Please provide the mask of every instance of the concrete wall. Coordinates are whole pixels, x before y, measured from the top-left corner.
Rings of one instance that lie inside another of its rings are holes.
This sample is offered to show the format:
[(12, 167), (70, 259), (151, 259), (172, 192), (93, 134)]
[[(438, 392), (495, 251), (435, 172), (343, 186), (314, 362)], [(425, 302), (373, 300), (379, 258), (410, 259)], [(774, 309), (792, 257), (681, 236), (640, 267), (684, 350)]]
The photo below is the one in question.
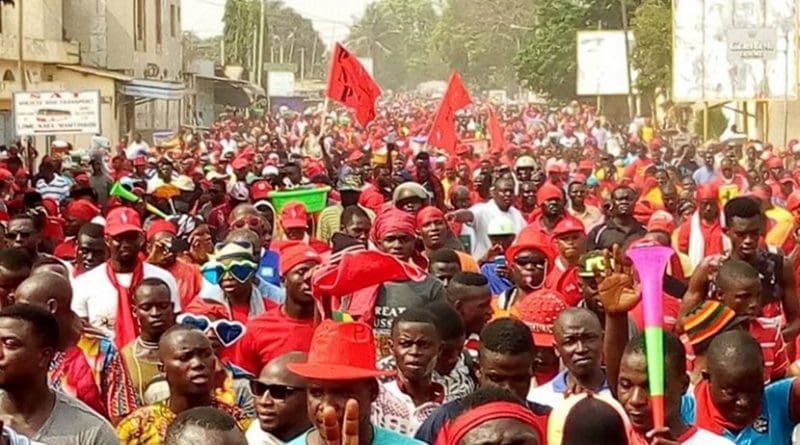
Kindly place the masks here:
[(67, 0), (63, 6), (63, 15), (65, 39), (79, 41), (81, 53), (81, 63), (88, 66), (103, 67), (107, 65), (108, 44), (107, 37), (106, 4), (106, 0)]
[[(101, 133), (115, 143), (119, 138), (119, 112), (117, 108), (117, 99), (115, 95), (115, 81), (108, 78), (83, 74), (68, 70), (48, 67), (45, 72), (52, 76), (54, 81), (67, 85), (69, 89), (80, 90), (99, 90), (101, 99)], [(92, 135), (65, 135), (58, 138), (71, 142), (75, 148), (88, 148)]]

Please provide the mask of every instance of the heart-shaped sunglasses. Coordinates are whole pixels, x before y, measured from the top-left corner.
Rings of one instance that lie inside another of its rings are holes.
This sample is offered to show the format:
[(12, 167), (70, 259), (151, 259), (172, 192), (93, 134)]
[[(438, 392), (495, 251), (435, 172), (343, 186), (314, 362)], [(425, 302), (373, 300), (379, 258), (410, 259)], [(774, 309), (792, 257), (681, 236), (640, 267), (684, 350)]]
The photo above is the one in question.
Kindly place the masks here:
[(206, 333), (209, 329), (213, 331), (223, 346), (227, 348), (240, 339), (246, 331), (246, 326), (237, 321), (233, 321), (222, 319), (212, 321), (207, 317), (203, 315), (198, 315), (187, 313), (179, 315), (176, 319), (177, 323), (192, 326)]

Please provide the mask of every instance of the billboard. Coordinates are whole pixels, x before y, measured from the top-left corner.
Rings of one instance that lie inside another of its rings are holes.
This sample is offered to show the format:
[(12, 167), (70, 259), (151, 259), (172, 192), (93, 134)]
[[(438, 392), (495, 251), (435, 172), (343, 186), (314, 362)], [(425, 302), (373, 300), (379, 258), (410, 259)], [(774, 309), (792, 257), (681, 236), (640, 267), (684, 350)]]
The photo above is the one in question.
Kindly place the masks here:
[[(577, 95), (624, 95), (629, 94), (629, 87), (627, 75), (627, 58), (624, 36), (624, 31), (579, 31), (577, 35)], [(633, 34), (628, 32), (629, 48), (633, 48)], [(636, 76), (635, 71), (631, 70), (631, 84), (635, 84)]]
[(13, 92), (13, 110), (16, 135), (21, 136), (67, 134), (101, 134), (100, 107), (100, 94), (98, 90), (86, 91), (55, 91)]
[(278, 97), (290, 97), (295, 95), (295, 76), (293, 71), (276, 71), (267, 71), (267, 94), (271, 97), (275, 96)]
[(672, 99), (677, 102), (767, 100), (771, 99), (792, 100), (797, 99), (797, 22), (798, 0), (673, 0), (673, 78)]

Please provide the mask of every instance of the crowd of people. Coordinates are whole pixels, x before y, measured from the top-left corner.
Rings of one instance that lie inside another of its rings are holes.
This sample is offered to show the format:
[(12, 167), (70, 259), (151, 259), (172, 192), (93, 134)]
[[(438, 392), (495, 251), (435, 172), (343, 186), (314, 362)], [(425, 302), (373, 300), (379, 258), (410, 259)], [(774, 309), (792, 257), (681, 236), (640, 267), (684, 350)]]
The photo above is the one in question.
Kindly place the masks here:
[[(149, 142), (137, 133), (114, 144), (101, 136), (81, 151), (56, 140), (49, 155), (33, 163), (18, 145), (0, 151), (0, 444), (76, 444), (430, 445), (659, 445), (790, 444), (800, 409), (800, 304), (797, 287), (800, 215), (800, 143), (779, 147), (756, 141), (674, 143), (647, 119), (620, 128), (578, 101), (554, 110), (529, 104), (498, 107), (502, 136), (489, 134), (485, 104), (472, 105), (457, 114), (458, 145), (447, 150), (425, 144), (436, 102), (398, 95), (381, 101), (377, 117), (366, 129), (352, 122), (347, 110), (294, 112), (284, 108), (261, 117), (225, 112), (207, 129), (184, 130), (173, 140)], [(627, 251), (655, 245), (673, 249), (661, 282), (663, 306), (664, 427), (653, 416), (662, 398), (652, 396), (640, 281)], [(302, 198), (310, 191), (328, 200), (318, 209)]]

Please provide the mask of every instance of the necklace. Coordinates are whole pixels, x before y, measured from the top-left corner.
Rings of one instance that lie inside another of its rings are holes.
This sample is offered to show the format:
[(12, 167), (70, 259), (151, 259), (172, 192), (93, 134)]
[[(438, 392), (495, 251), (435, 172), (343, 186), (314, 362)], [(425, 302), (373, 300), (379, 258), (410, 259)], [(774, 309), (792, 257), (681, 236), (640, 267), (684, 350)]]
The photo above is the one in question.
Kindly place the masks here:
[[(150, 382), (144, 382), (142, 368), (139, 356), (140, 352), (145, 353), (159, 350), (158, 349), (158, 342), (150, 342), (144, 341), (141, 337), (137, 337), (134, 343), (132, 356), (136, 370), (138, 391), (139, 395), (144, 399), (145, 388), (145, 384)], [(141, 359), (147, 363), (152, 364), (155, 363), (143, 359)], [(139, 351), (141, 347), (142, 351)]]

